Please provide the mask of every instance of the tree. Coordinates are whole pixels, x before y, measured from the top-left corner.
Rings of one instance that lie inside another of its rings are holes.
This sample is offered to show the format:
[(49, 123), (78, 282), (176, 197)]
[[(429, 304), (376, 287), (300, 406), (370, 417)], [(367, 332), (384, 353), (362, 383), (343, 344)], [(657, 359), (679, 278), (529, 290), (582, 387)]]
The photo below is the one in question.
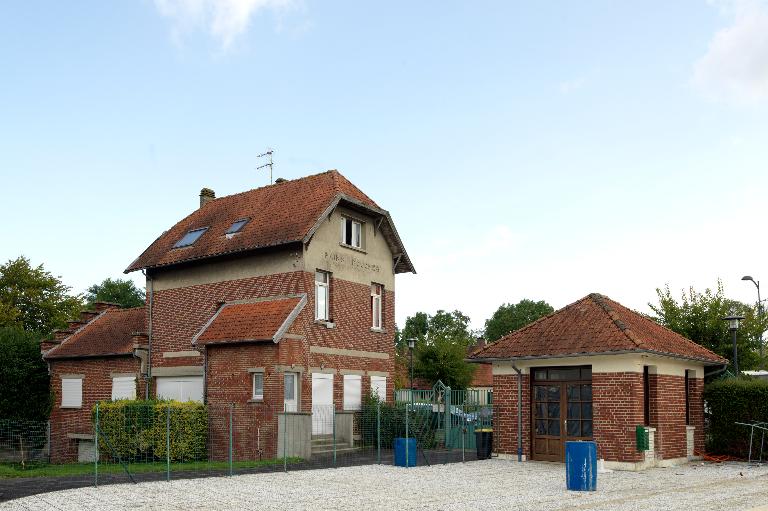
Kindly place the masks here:
[(463, 389), (470, 385), (475, 366), (465, 361), (468, 347), (472, 344), (473, 340), (469, 327), (469, 318), (458, 310), (451, 312), (440, 310), (433, 315), (420, 312), (408, 318), (400, 336), (400, 360), (404, 361), (407, 339), (416, 339), (414, 355), (414, 374), (433, 383), (439, 380), (453, 389)]
[(46, 420), (52, 403), (47, 365), (41, 357), (38, 334), (31, 332), (27, 332), (17, 327), (1, 327), (0, 332), (0, 389), (0, 418), (13, 419)]
[(95, 302), (99, 301), (115, 303), (119, 304), (123, 308), (137, 307), (145, 305), (145, 292), (137, 287), (133, 281), (129, 280), (115, 279), (107, 278), (100, 284), (95, 284), (89, 287), (85, 296), (88, 306), (92, 306)]
[(0, 327), (7, 326), (19, 327), (28, 332), (36, 332), (44, 336), (50, 334), (54, 329), (66, 326), (66, 321), (76, 315), (82, 307), (81, 297), (69, 295), (70, 288), (62, 283), (59, 277), (53, 276), (40, 265), (33, 268), (28, 259), (22, 256), (0, 266)]
[(493, 342), (508, 334), (521, 328), (546, 315), (550, 314), (554, 311), (553, 307), (544, 301), (533, 301), (528, 299), (524, 299), (515, 304), (502, 304), (485, 323), (485, 339), (489, 342)]
[(757, 313), (756, 307), (725, 297), (722, 283), (718, 279), (715, 291), (708, 288), (702, 293), (695, 291), (692, 287), (686, 292), (682, 290), (680, 303), (673, 297), (668, 285), (663, 289), (656, 288), (659, 304), (648, 304), (656, 315), (654, 319), (663, 325), (729, 360), (733, 358), (732, 337), (728, 329), (728, 324), (722, 318), (732, 314), (740, 315), (746, 317), (737, 333), (737, 341), (740, 369), (750, 369), (758, 366), (760, 361), (758, 351), (760, 333), (767, 329), (768, 321)]

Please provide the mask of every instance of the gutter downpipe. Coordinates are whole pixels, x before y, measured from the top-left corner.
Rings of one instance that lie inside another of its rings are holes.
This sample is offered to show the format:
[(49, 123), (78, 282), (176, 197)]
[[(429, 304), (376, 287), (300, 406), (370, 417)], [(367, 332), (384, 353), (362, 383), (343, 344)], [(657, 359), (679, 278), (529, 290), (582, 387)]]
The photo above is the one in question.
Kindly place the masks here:
[(517, 409), (518, 413), (517, 422), (517, 451), (518, 463), (522, 462), (522, 372), (516, 365), (514, 359), (512, 362), (512, 368), (517, 372)]
[(153, 298), (154, 292), (153, 279), (143, 269), (142, 271), (149, 285), (149, 293), (148, 325), (148, 346), (147, 369), (145, 388), (145, 399), (149, 400), (150, 394), (150, 388), (152, 373), (151, 374), (152, 360), (152, 350), (153, 330), (152, 326)]

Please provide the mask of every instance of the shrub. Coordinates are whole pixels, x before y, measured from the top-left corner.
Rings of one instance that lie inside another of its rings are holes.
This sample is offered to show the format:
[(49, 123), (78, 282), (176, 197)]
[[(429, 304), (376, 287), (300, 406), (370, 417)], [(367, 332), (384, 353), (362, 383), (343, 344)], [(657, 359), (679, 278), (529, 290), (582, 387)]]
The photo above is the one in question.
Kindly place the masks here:
[(730, 378), (715, 381), (706, 385), (704, 392), (705, 407), (709, 426), (707, 438), (707, 448), (710, 452), (747, 457), (749, 449), (749, 428), (734, 424), (738, 422), (748, 423), (755, 421), (768, 422), (768, 381), (762, 380), (742, 378)]
[[(100, 435), (99, 448), (102, 456), (125, 461), (152, 461), (156, 459), (166, 459), (166, 444), (170, 440), (170, 457), (172, 462), (205, 459), (208, 428), (207, 410), (203, 403), (145, 400), (122, 400), (111, 402), (99, 402), (99, 425)], [(166, 424), (168, 411), (170, 409), (170, 424)]]
[[(380, 439), (382, 448), (387, 449), (392, 448), (395, 438), (405, 436), (406, 412), (407, 405), (403, 403), (393, 404), (382, 401), (375, 395), (371, 394), (365, 397), (361, 410), (358, 416), (362, 444), (366, 446), (376, 446), (379, 439), (378, 427), (380, 426)], [(435, 435), (436, 419), (430, 405), (427, 409), (421, 408), (415, 409), (408, 414), (409, 420), (409, 435), (416, 438), (418, 445), (422, 448), (434, 448), (436, 440)]]

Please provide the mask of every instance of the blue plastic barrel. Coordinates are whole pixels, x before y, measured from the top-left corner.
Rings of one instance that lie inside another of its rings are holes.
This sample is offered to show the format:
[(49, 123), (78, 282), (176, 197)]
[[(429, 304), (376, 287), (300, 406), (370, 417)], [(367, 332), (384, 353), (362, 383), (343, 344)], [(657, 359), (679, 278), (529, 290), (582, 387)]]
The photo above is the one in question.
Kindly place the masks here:
[(408, 462), (407, 466), (416, 466), (416, 455), (417, 447), (415, 438), (404, 438), (400, 437), (394, 439), (394, 456), (395, 466), (406, 467), (406, 444), (408, 448)]
[(568, 490), (577, 491), (595, 491), (597, 482), (597, 454), (596, 443), (593, 441), (566, 441), (565, 446), (566, 458), (565, 462), (566, 466), (566, 482)]

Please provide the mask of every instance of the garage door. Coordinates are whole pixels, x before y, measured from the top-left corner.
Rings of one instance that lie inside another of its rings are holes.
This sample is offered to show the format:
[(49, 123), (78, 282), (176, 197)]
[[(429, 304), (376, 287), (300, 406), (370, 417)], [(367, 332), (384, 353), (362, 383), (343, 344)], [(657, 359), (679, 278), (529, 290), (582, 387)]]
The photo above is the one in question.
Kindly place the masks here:
[(203, 402), (203, 376), (183, 376), (181, 377), (156, 377), (157, 388), (156, 393), (159, 399), (168, 399), (185, 402), (186, 401), (194, 401)]

